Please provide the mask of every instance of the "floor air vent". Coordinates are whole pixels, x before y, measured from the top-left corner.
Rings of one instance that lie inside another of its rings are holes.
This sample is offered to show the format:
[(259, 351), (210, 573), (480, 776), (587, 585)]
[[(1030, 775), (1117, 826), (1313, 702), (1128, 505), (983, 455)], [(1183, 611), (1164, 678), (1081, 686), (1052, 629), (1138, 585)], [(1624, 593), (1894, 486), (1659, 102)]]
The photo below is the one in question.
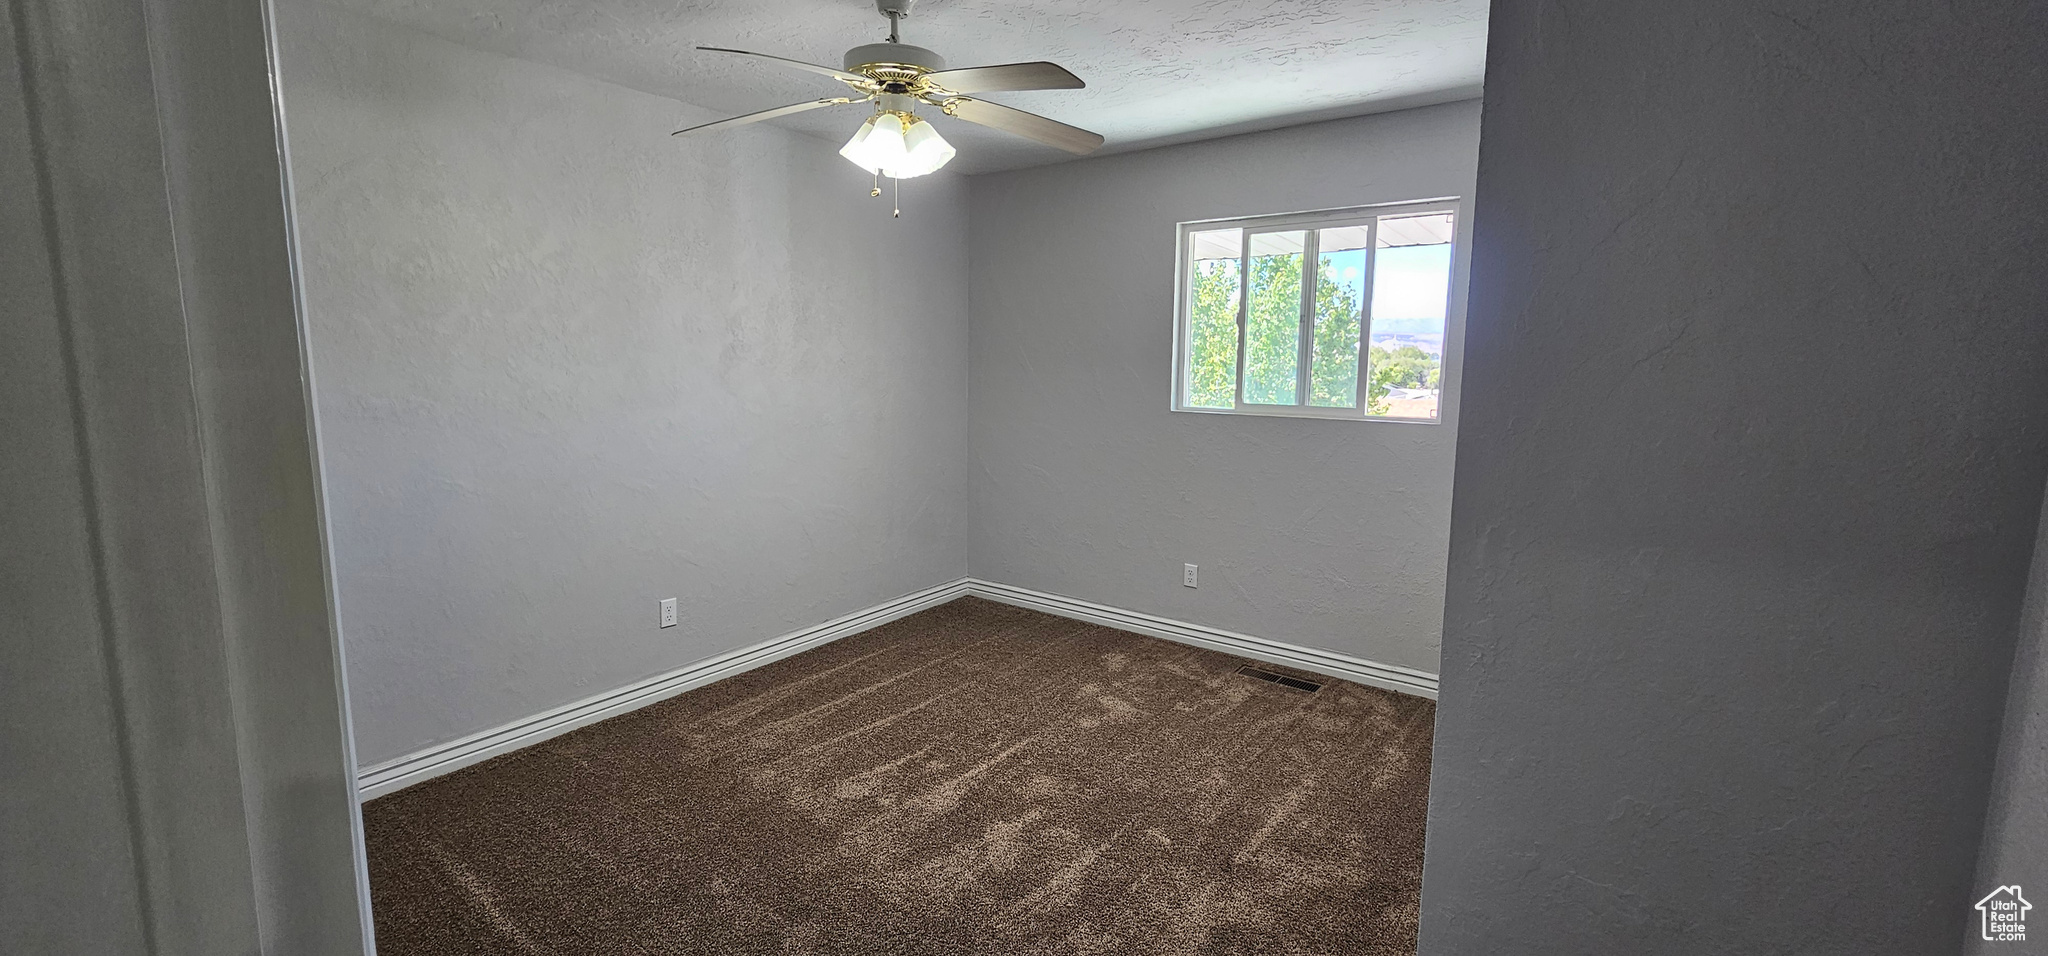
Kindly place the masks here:
[(1319, 690), (1323, 684), (1267, 671), (1247, 665), (1243, 665), (1237, 670), (1240, 674), (1305, 692), (1314, 692)]

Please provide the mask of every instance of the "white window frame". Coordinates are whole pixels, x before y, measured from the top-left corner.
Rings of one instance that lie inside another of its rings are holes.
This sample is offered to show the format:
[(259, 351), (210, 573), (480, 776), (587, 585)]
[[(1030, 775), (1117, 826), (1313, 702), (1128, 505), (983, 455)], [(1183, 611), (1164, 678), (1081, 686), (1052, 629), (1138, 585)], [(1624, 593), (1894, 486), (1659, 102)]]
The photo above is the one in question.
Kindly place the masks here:
[[(1445, 388), (1452, 376), (1451, 329), (1458, 304), (1456, 280), (1463, 249), (1456, 236), (1462, 233), (1464, 212), (1459, 196), (1282, 214), (1192, 221), (1177, 223), (1174, 311), (1172, 411), (1200, 414), (1269, 416), (1410, 424), (1442, 424), (1445, 410)], [(1352, 407), (1307, 406), (1313, 342), (1313, 283), (1307, 271), (1316, 260), (1318, 229), (1339, 226), (1368, 226), (1370, 230), (1363, 299), (1361, 303), (1358, 387), (1366, 385), (1368, 345), (1371, 339), (1373, 285), (1378, 255), (1378, 220), (1390, 216), (1421, 215), (1435, 213), (1452, 213), (1454, 230), (1446, 293), (1445, 339), (1436, 418), (1421, 418), (1367, 415), (1366, 404), (1355, 391)], [(1287, 406), (1246, 403), (1243, 399), (1249, 244), (1254, 233), (1305, 230), (1302, 325), (1297, 392), (1305, 404)], [(1242, 228), (1237, 324), (1237, 343), (1234, 407), (1226, 409), (1186, 405), (1190, 295), (1190, 243), (1193, 233)]]

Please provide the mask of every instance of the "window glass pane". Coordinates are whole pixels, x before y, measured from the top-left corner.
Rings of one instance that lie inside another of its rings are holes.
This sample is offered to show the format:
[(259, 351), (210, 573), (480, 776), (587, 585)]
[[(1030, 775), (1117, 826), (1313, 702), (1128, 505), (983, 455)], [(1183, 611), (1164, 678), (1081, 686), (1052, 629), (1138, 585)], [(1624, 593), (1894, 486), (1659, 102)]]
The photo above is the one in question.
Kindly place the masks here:
[(1367, 415), (1436, 420), (1440, 410), (1441, 374), (1451, 270), (1453, 216), (1447, 212), (1380, 218), (1373, 268), (1368, 364), (1369, 378)]
[(1318, 271), (1315, 298), (1309, 405), (1347, 408), (1355, 406), (1362, 309), (1364, 298), (1367, 247), (1370, 229), (1362, 225), (1320, 229), (1318, 236)]
[(1247, 404), (1298, 405), (1297, 393), (1302, 312), (1301, 283), (1305, 230), (1254, 234), (1250, 240), (1250, 272), (1247, 290), (1246, 343), (1244, 397)]
[(1227, 409), (1234, 407), (1236, 387), (1237, 317), (1241, 275), (1239, 259), (1242, 239), (1242, 229), (1226, 229), (1192, 233), (1190, 243), (1186, 369), (1184, 406)]

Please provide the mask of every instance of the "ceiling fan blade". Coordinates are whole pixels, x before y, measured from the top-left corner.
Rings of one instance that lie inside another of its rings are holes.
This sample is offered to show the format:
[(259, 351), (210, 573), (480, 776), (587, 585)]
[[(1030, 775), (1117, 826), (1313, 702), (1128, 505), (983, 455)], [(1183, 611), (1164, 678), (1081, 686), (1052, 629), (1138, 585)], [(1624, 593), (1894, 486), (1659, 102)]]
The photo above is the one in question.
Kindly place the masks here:
[(1021, 136), (1077, 154), (1085, 155), (1099, 148), (1105, 141), (1101, 135), (1034, 114), (994, 103), (965, 97), (955, 97), (946, 102), (945, 111), (954, 117)]
[(732, 54), (756, 58), (854, 83), (869, 83), (868, 78), (842, 70), (782, 57), (738, 49), (698, 46), (699, 50)]
[(853, 102), (852, 98), (837, 97), (822, 99), (779, 107), (677, 130), (670, 135), (675, 136), (743, 125), (828, 106), (847, 104)]
[(1068, 89), (1081, 89), (1086, 85), (1079, 77), (1057, 64), (1045, 61), (1035, 61), (949, 70), (928, 74), (926, 78), (951, 92), (966, 93)]

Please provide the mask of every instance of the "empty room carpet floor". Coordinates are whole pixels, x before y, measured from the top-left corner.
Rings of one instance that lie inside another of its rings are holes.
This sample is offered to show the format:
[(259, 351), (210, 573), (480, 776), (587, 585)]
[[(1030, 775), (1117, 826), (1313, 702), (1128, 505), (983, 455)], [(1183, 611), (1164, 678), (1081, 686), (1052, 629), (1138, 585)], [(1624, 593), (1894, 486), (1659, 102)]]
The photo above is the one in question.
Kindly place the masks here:
[(964, 598), (370, 802), (364, 807), (378, 948), (382, 956), (670, 954), (1402, 954), (1414, 952), (1434, 706), (1430, 701), (1325, 678), (1311, 693), (1237, 673), (1241, 658), (972, 598)]

